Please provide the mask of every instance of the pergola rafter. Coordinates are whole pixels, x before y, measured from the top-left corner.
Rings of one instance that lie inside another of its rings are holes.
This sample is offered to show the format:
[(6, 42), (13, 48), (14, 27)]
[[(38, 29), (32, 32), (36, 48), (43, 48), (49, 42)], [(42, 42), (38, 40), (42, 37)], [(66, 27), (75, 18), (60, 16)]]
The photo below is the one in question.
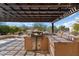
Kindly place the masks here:
[[(79, 6), (78, 8), (79, 4), (67, 3), (1, 3), (0, 6), (1, 11), (0, 9), (0, 15), (3, 15), (1, 16), (0, 17), (0, 21), (8, 21), (11, 22), (9, 21), (13, 22), (18, 21), (19, 22), (20, 21), (24, 22), (22, 21), (26, 22), (24, 21), (29, 22), (27, 21), (32, 22), (39, 22), (37, 21), (42, 22), (52, 22), (56, 20), (57, 19), (63, 18), (70, 15), (71, 14), (79, 10)], [(7, 15), (8, 17), (5, 16)], [(5, 19), (7, 18), (7, 20)]]

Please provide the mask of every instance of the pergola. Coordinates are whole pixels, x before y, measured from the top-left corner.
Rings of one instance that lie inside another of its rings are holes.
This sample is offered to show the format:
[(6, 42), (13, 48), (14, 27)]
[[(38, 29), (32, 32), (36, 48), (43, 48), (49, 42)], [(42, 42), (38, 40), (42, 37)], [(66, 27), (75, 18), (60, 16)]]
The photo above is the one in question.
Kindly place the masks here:
[(77, 3), (0, 3), (0, 22), (51, 22), (52, 24), (52, 32), (53, 30), (53, 23), (59, 20), (72, 14), (73, 13), (78, 11), (79, 9), (79, 4)]

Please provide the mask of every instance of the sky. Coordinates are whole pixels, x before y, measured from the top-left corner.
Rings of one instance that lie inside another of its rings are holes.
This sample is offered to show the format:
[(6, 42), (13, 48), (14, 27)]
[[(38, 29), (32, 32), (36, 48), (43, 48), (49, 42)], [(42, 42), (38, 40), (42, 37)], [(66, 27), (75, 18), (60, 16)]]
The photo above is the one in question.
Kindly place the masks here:
[[(23, 26), (21, 25), (29, 26), (33, 26), (34, 23), (36, 23), (36, 22), (3, 22), (3, 24), (5, 24), (11, 26)], [(51, 23), (49, 22), (37, 22), (37, 23), (39, 23), (43, 24), (47, 26), (51, 26)]]
[(54, 26), (60, 27), (59, 26), (63, 25), (67, 27), (69, 27), (73, 25), (75, 23), (77, 22), (75, 21), (79, 21), (79, 11), (69, 16), (62, 19), (59, 19), (61, 20), (56, 22), (55, 21)]

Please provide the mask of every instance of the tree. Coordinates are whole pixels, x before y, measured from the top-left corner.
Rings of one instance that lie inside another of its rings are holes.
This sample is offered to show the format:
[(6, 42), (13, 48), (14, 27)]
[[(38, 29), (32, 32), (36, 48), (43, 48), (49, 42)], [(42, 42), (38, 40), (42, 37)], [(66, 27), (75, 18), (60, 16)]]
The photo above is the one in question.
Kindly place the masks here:
[(2, 24), (1, 22), (0, 29), (0, 34), (7, 35), (5, 34), (11, 33), (12, 34), (22, 32), (27, 32), (25, 31), (29, 28), (26, 26), (20, 27), (14, 26), (2, 25)]
[(34, 29), (38, 29), (40, 31), (46, 31), (47, 26), (43, 24), (39, 23), (34, 23), (33, 27)]
[(73, 26), (74, 31), (79, 32), (79, 24), (75, 23)]
[(55, 25), (54, 27), (54, 31), (57, 32), (58, 32), (58, 29)]
[(24, 24), (20, 27), (23, 32), (28, 32), (26, 31), (30, 28)]
[(60, 30), (64, 31), (65, 30), (65, 26), (60, 26), (59, 29)]
[(47, 29), (48, 32), (52, 32), (52, 26), (48, 26)]
[(64, 27), (66, 26), (61, 26), (57, 29), (63, 31), (69, 31), (69, 28)]
[(10, 26), (3, 25), (1, 26), (0, 27), (0, 32), (1, 34), (5, 34), (9, 33), (10, 28), (8, 27)]
[(14, 26), (10, 26), (10, 28), (9, 33), (13, 33), (13, 35), (16, 31), (17, 32), (21, 31), (21, 28), (19, 27)]

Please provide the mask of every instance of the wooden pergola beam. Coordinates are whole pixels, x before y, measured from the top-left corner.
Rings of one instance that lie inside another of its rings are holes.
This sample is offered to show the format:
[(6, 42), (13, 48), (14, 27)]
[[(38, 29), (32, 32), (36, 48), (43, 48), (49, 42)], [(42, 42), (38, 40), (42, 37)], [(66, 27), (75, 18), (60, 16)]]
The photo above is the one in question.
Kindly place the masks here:
[(1, 23), (2, 21), (6, 22), (10, 21), (8, 22), (51, 22), (58, 17), (30, 17), (24, 18), (26, 17), (22, 18), (21, 17), (19, 18), (13, 18), (9, 17), (11, 18), (0, 18)]

